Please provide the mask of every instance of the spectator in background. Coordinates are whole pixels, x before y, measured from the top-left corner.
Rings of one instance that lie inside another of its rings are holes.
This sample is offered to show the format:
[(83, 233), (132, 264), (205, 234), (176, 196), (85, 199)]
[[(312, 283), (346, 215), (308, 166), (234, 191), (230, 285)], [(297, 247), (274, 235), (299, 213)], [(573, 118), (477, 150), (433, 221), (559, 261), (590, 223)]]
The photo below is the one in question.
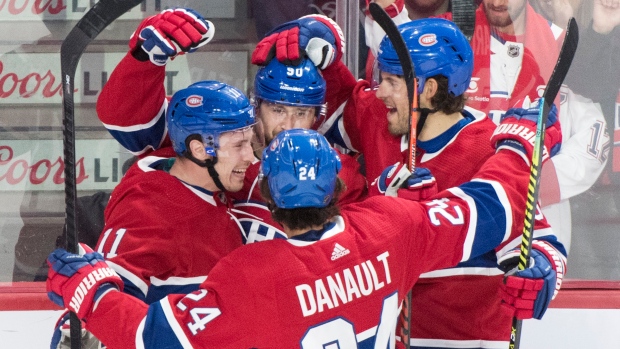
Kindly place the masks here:
[[(586, 19), (587, 26), (580, 26), (580, 37), (578, 49), (566, 81), (572, 90), (599, 103), (607, 121), (607, 128), (610, 134), (614, 134), (615, 121), (620, 117), (617, 104), (620, 99), (620, 0), (593, 0), (593, 2), (583, 2), (581, 10), (587, 14), (591, 8), (591, 18)], [(612, 171), (610, 179), (620, 185), (620, 149), (612, 151), (612, 160), (609, 167)], [(614, 143), (619, 142), (620, 138), (614, 138)], [(609, 182), (605, 175), (604, 180)]]
[(566, 28), (569, 20), (572, 17), (576, 17), (576, 14), (579, 10), (583, 0), (529, 0), (529, 2), (536, 12), (540, 14), (550, 21), (562, 28)]
[[(574, 91), (587, 97), (599, 104), (607, 123), (607, 131), (613, 135), (613, 147), (605, 170), (595, 185), (583, 194), (571, 199), (573, 220), (573, 244), (569, 266), (569, 277), (574, 278), (599, 279), (618, 279), (620, 275), (620, 265), (615, 248), (620, 242), (617, 232), (620, 212), (620, 137), (616, 130), (620, 130), (616, 120), (620, 120), (620, 0), (594, 0), (582, 2), (580, 8), (573, 8), (580, 25), (580, 37), (578, 49), (569, 73), (565, 81)], [(567, 5), (561, 1), (553, 0), (554, 3)]]

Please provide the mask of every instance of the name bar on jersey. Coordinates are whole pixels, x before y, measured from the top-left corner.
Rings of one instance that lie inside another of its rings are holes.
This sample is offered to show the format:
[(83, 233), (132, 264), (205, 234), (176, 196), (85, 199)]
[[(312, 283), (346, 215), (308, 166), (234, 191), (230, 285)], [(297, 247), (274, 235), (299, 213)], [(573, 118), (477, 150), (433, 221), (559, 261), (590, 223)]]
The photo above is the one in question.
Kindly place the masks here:
[[(391, 276), (388, 261), (389, 253), (386, 251), (377, 256), (375, 262), (368, 260), (351, 268), (345, 268), (323, 278), (315, 280), (314, 285), (308, 284), (300, 284), (295, 287), (298, 297), (300, 306), (304, 317), (323, 312), (327, 309), (332, 309), (341, 305), (362, 297), (367, 296), (391, 283)], [(384, 278), (381, 280), (376, 270), (383, 266), (384, 274)]]

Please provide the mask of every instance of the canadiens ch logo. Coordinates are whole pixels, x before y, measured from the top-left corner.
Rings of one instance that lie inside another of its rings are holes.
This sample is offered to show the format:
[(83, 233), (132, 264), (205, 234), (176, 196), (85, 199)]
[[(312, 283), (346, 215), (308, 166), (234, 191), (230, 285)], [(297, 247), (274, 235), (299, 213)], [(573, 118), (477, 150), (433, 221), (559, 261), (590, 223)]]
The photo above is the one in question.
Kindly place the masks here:
[(186, 100), (186, 105), (189, 107), (197, 107), (202, 105), (203, 103), (203, 97), (198, 95), (190, 95)]
[(517, 45), (509, 45), (507, 51), (508, 55), (513, 58), (518, 57), (520, 54), (520, 47)]
[(432, 33), (428, 33), (430, 34), (425, 34), (420, 37), (419, 40), (419, 44), (426, 47), (434, 45), (437, 42), (436, 35)]

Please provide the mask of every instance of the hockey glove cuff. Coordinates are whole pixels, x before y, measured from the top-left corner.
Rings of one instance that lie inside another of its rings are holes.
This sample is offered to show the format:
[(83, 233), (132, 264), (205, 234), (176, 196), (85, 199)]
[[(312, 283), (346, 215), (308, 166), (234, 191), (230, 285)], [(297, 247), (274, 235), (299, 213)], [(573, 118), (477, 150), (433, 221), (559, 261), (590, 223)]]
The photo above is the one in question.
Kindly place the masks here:
[(46, 286), (49, 298), (58, 305), (76, 313), (80, 319), (86, 318), (95, 308), (98, 300), (105, 294), (114, 289), (123, 290), (123, 283), (121, 279), (104, 261), (102, 256), (85, 245), (80, 244), (85, 253), (81, 255), (72, 254), (62, 249), (57, 249), (50, 254), (47, 260), (49, 267), (47, 282)]
[[(529, 166), (533, 154), (536, 135), (536, 126), (539, 115), (539, 108), (535, 107), (529, 109), (515, 108), (509, 109), (502, 117), (500, 124), (496, 129), (491, 137), (491, 141), (498, 151), (501, 149), (509, 149), (518, 153), (525, 161)], [(557, 109), (554, 104), (549, 112), (546, 126), (544, 144), (542, 158), (543, 163), (560, 150), (562, 138), (560, 124), (558, 120)]]

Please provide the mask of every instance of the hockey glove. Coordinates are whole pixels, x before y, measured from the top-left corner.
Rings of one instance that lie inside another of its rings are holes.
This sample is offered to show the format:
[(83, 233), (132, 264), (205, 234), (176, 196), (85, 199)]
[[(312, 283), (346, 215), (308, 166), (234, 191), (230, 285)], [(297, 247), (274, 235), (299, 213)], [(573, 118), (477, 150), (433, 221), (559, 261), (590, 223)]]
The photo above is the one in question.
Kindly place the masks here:
[[(56, 327), (51, 342), (50, 349), (71, 349), (70, 324), (70, 312), (66, 309), (57, 322)], [(81, 349), (102, 349), (106, 348), (95, 336), (84, 328), (84, 324), (81, 322)]]
[(435, 179), (427, 168), (416, 168), (412, 174), (403, 163), (397, 163), (384, 169), (381, 175), (375, 179), (371, 185), (369, 191), (369, 195), (379, 195), (399, 197), (414, 201), (421, 201), (437, 193), (437, 184)]
[[(508, 271), (501, 286), (502, 306), (508, 309), (517, 319), (528, 319), (532, 318), (541, 319), (547, 309), (550, 302), (557, 294), (560, 289), (566, 266), (566, 258), (550, 244), (544, 241), (533, 241), (529, 267), (520, 271), (515, 267)], [(516, 248), (500, 258), (498, 262), (504, 271), (518, 264), (520, 249)]]
[(81, 251), (86, 252), (82, 255), (71, 254), (63, 249), (57, 249), (49, 255), (47, 261), (49, 268), (46, 286), (49, 298), (58, 305), (76, 313), (79, 319), (84, 319), (91, 313), (99, 298), (112, 289), (123, 290), (123, 283), (121, 279), (104, 261), (102, 256), (85, 245), (80, 243)]
[(269, 32), (257, 45), (252, 55), (252, 64), (265, 65), (275, 56), (281, 63), (292, 65), (298, 65), (304, 57), (304, 53), (319, 69), (324, 69), (334, 62), (340, 60), (345, 48), (345, 41), (341, 28), (331, 19), (322, 15), (308, 15), (281, 25)]
[(214, 27), (212, 23), (204, 18), (198, 13), (190, 9), (177, 8), (165, 10), (158, 14), (144, 19), (131, 37), (129, 44), (132, 55), (140, 61), (149, 61), (158, 66), (164, 66), (168, 60), (188, 52), (192, 52), (206, 44), (214, 37)]
[[(534, 148), (536, 132), (536, 125), (539, 114), (539, 108), (535, 107), (529, 109), (515, 108), (509, 109), (502, 117), (500, 124), (496, 129), (491, 137), (491, 141), (497, 150), (504, 149), (510, 149), (518, 153), (526, 162), (529, 166)], [(542, 158), (542, 162), (544, 162), (560, 150), (562, 138), (560, 125), (557, 113), (557, 109), (554, 104), (549, 112), (547, 120)]]

